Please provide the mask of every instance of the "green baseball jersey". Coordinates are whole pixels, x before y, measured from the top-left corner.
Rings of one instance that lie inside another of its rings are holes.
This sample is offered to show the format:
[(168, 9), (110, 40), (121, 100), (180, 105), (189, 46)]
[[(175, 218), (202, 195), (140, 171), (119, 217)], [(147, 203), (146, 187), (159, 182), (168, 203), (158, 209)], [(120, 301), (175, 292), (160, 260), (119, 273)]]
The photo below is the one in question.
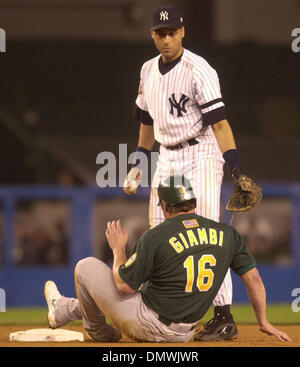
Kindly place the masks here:
[(119, 268), (119, 275), (131, 288), (141, 291), (144, 303), (159, 315), (163, 322), (192, 323), (201, 319), (212, 303), (230, 266), (239, 276), (255, 267), (255, 261), (249, 252), (243, 239), (234, 228), (226, 224), (215, 222), (193, 213), (180, 215), (166, 220), (157, 226), (145, 232), (137, 244), (134, 253), (126, 263)]

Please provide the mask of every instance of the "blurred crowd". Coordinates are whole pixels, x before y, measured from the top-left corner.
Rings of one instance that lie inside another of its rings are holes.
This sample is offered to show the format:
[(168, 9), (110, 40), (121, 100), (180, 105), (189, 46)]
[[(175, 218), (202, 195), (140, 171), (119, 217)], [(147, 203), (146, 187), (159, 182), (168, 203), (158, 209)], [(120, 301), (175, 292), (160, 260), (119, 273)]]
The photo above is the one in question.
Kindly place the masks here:
[(14, 258), (17, 265), (21, 266), (42, 265), (67, 265), (68, 260), (69, 225), (70, 213), (70, 209), (67, 202), (58, 200), (52, 201), (41, 200), (32, 202), (20, 202), (16, 215), (15, 234)]
[[(71, 216), (71, 204), (66, 200), (37, 200), (33, 201), (20, 201), (17, 206), (14, 233), (13, 258), (17, 266), (63, 266), (68, 265), (70, 252)], [(289, 199), (266, 199), (255, 210), (245, 213), (234, 215), (233, 225), (241, 234), (245, 240), (249, 249), (259, 263), (274, 263), (283, 265), (290, 264), (292, 257), (291, 242), (292, 206)], [(138, 240), (149, 227), (147, 213), (148, 204), (146, 200), (127, 201), (127, 200), (114, 199), (96, 202), (93, 214), (92, 232), (93, 244), (93, 255), (104, 261), (112, 267), (113, 255), (105, 237), (105, 230), (107, 221), (120, 219), (130, 235), (127, 247), (127, 257), (131, 256)], [(3, 266), (3, 233), (4, 225), (0, 207), (0, 266)]]
[(245, 240), (249, 249), (258, 263), (274, 263), (284, 265), (288, 264), (292, 261), (291, 250), (291, 231), (292, 223), (291, 216), (292, 210), (290, 201), (287, 199), (265, 199), (260, 205), (260, 206), (251, 212), (240, 214), (236, 216), (233, 225), (241, 234)]

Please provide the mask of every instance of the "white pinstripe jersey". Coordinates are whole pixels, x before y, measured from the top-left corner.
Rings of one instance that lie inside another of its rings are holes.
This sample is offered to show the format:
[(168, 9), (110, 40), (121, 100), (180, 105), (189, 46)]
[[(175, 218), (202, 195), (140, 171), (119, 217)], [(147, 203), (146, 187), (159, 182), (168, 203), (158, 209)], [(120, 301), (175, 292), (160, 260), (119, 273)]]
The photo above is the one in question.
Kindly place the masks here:
[[(184, 49), (183, 55), (178, 63), (166, 74), (162, 75), (159, 69), (159, 61), (160, 55), (144, 63), (141, 70), (140, 77), (140, 84), (139, 93), (136, 100), (136, 105), (143, 111), (147, 111), (154, 122), (154, 134), (156, 141), (165, 146), (174, 145), (192, 138), (199, 136), (202, 127), (209, 124), (203, 124), (205, 114), (224, 106), (221, 94), (218, 76), (216, 72), (208, 63), (205, 59), (186, 49)], [(209, 127), (205, 134), (213, 134), (211, 127)]]

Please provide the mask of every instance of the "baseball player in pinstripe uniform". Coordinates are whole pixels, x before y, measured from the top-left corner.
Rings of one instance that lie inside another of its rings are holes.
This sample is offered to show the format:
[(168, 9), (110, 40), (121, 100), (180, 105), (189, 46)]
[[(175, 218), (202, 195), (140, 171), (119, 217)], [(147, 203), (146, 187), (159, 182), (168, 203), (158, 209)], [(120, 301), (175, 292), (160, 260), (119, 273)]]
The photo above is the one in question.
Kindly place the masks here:
[[(140, 128), (137, 152), (143, 152), (148, 156), (156, 140), (160, 145), (160, 152), (156, 170), (152, 183), (149, 211), (149, 218), (150, 226), (154, 227), (163, 221), (163, 213), (158, 204), (157, 188), (159, 183), (171, 174), (181, 173), (191, 181), (197, 200), (197, 213), (213, 220), (219, 221), (220, 209), (220, 197), (223, 174), (223, 163), (227, 163), (233, 176), (237, 177), (243, 174), (232, 130), (226, 118), (217, 72), (211, 67), (205, 59), (182, 47), (182, 41), (185, 34), (184, 21), (178, 10), (171, 6), (162, 6), (154, 11), (152, 19), (151, 36), (160, 55), (144, 63), (141, 70), (139, 90), (136, 102), (136, 110), (135, 115), (140, 123)], [(229, 270), (213, 303), (215, 307), (214, 317), (204, 328), (198, 336), (199, 340), (204, 340), (209, 336), (211, 340), (220, 338), (216, 331), (224, 324), (232, 323), (232, 338), (236, 337), (237, 329), (230, 311), (230, 306), (232, 302), (232, 283)], [(141, 179), (142, 172), (137, 164), (130, 169), (124, 184), (124, 191), (129, 194), (136, 193), (137, 184)], [(226, 335), (227, 339), (231, 336)]]

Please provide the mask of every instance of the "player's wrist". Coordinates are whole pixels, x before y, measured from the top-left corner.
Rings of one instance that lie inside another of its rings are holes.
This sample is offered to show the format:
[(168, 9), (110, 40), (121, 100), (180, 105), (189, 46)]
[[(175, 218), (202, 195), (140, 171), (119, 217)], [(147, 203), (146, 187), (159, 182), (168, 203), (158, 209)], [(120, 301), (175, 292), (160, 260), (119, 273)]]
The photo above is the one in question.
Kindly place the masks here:
[(125, 263), (127, 261), (126, 252), (126, 247), (127, 241), (125, 245), (123, 244), (117, 247), (112, 248), (113, 255), (114, 257), (114, 261), (117, 268), (121, 265)]
[(231, 175), (233, 179), (238, 180), (241, 176), (245, 176), (245, 175), (241, 167), (234, 167), (231, 171)]
[(237, 149), (230, 149), (225, 152), (224, 151), (223, 157), (225, 161), (229, 168), (231, 174), (233, 178), (237, 179), (240, 176), (244, 174), (241, 164), (239, 155)]
[(147, 157), (149, 156), (151, 151), (149, 149), (139, 146), (138, 146), (136, 150), (136, 154), (137, 152), (141, 152), (144, 153)]
[(138, 165), (139, 165), (141, 159), (140, 158), (140, 153), (145, 154), (145, 155), (148, 160), (149, 154), (150, 156), (151, 151), (143, 147), (138, 146), (136, 150), (135, 155), (133, 159), (133, 162), (135, 163), (130, 164), (130, 170)]
[(266, 315), (260, 316), (262, 315), (256, 315), (257, 320), (259, 328), (261, 329), (265, 329), (269, 327), (270, 325), (269, 321), (267, 319)]

